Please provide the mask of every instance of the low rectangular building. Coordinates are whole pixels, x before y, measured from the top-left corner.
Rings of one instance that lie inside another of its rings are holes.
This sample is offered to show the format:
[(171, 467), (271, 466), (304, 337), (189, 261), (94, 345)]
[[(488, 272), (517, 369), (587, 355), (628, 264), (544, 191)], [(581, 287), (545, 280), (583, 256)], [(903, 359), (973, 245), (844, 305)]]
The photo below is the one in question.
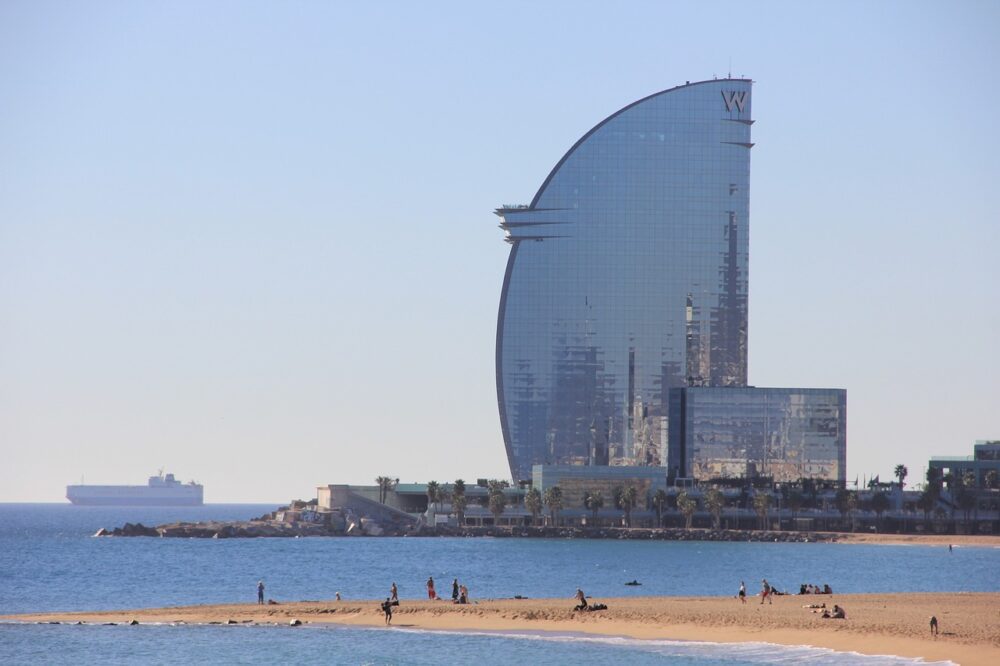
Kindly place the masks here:
[(563, 506), (568, 509), (584, 508), (584, 499), (588, 493), (601, 492), (608, 508), (613, 507), (615, 489), (631, 486), (636, 487), (640, 506), (646, 506), (646, 499), (658, 490), (667, 490), (666, 468), (659, 466), (598, 466), (576, 465), (533, 465), (532, 470), (532, 487), (537, 489), (544, 495), (545, 491), (554, 486), (559, 486), (562, 492)]
[(718, 478), (770, 477), (776, 482), (793, 482), (803, 477), (846, 482), (846, 390), (838, 389), (731, 387), (689, 387), (670, 390), (669, 408), (668, 463), (671, 478), (686, 477), (701, 481)]
[(932, 457), (928, 464), (929, 468), (937, 470), (939, 477), (943, 478), (949, 474), (961, 480), (968, 473), (974, 475), (976, 488), (996, 488), (996, 477), (1000, 475), (1000, 440), (979, 440), (974, 444), (972, 456), (964, 457)]

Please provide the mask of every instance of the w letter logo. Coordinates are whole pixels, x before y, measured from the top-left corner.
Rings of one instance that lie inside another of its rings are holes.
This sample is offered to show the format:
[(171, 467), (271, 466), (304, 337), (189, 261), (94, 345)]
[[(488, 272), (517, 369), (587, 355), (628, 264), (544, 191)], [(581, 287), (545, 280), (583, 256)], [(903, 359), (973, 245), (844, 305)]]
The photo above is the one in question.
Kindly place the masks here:
[(727, 109), (730, 113), (735, 105), (741, 114), (745, 109), (746, 91), (722, 91), (722, 95), (724, 99)]

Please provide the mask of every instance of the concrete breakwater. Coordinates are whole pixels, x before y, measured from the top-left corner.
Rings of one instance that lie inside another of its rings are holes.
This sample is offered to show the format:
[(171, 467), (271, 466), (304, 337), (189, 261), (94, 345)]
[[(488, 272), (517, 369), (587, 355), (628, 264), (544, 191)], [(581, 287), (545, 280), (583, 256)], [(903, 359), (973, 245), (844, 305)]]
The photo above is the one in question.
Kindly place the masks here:
[(170, 523), (154, 527), (128, 523), (112, 530), (101, 529), (94, 536), (186, 538), (247, 538), (337, 536), (491, 537), (498, 538), (626, 539), (631, 540), (765, 542), (836, 542), (837, 534), (815, 532), (657, 528), (543, 527), (470, 527), (463, 528), (442, 526), (434, 528), (424, 526), (405, 530), (385, 529), (376, 535), (360, 530), (349, 533), (320, 524), (301, 522), (286, 523), (272, 520), (229, 522)]

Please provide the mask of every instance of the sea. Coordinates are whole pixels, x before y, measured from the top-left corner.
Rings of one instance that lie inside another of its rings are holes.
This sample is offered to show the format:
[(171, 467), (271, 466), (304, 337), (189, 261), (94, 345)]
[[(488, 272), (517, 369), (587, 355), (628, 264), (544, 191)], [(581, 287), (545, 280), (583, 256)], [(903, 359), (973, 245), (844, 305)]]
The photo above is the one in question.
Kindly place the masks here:
[[(559, 539), (476, 538), (323, 538), (219, 539), (93, 538), (96, 530), (140, 522), (148, 526), (176, 521), (249, 519), (275, 509), (273, 505), (210, 504), (200, 507), (160, 508), (83, 507), (60, 504), (0, 504), (0, 614), (144, 608), (196, 604), (255, 602), (257, 580), (265, 581), (266, 596), (280, 602), (312, 600), (384, 598), (395, 581), (401, 601), (425, 598), (425, 580), (432, 575), (442, 590), (456, 577), (468, 587), (471, 599), (564, 597), (569, 605), (578, 586), (594, 598), (660, 595), (734, 595), (743, 579), (752, 594), (763, 577), (780, 589), (795, 593), (801, 583), (828, 584), (837, 592), (1000, 592), (1000, 548), (980, 547), (903, 546), (808, 543), (737, 543)], [(538, 632), (455, 632), (326, 626), (59, 625), (0, 622), (0, 664), (193, 664), (434, 664), (474, 662), (481, 664), (612, 664), (773, 664), (799, 662), (818, 664), (908, 664), (924, 662), (890, 656), (865, 656), (805, 646), (789, 647), (760, 643), (729, 645), (689, 641), (647, 640)]]

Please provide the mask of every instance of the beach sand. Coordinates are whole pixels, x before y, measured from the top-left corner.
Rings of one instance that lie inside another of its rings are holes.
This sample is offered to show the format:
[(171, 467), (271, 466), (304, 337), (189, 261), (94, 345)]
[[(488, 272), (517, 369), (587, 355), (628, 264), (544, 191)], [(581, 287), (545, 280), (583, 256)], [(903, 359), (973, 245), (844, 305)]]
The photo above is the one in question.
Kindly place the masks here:
[(902, 545), (939, 546), (946, 547), (950, 545), (1000, 548), (1000, 535), (933, 535), (899, 534), (849, 533), (837, 533), (837, 539), (839, 543), (854, 543)]
[[(759, 598), (750, 597), (745, 605), (734, 598), (710, 597), (644, 597), (591, 599), (608, 605), (608, 610), (588, 613), (573, 612), (573, 599), (475, 600), (469, 605), (403, 599), (394, 612), (392, 626), (434, 630), (461, 630), (575, 632), (638, 638), (731, 642), (757, 641), (789, 645), (810, 645), (842, 651), (924, 658), (929, 661), (948, 660), (965, 665), (1000, 664), (1000, 593), (905, 593), (901, 594), (801, 595), (775, 597), (773, 605), (759, 603)], [(212, 623), (247, 622), (288, 624), (294, 618), (306, 623), (332, 623), (367, 626), (385, 625), (378, 601), (343, 601), (281, 603), (277, 605), (235, 604), (102, 612), (54, 613), (8, 616), (0, 619), (33, 622), (103, 623), (108, 622)], [(802, 606), (812, 603), (840, 604), (847, 612), (847, 620), (824, 619)], [(937, 616), (941, 633), (936, 639), (929, 636), (929, 616)]]

